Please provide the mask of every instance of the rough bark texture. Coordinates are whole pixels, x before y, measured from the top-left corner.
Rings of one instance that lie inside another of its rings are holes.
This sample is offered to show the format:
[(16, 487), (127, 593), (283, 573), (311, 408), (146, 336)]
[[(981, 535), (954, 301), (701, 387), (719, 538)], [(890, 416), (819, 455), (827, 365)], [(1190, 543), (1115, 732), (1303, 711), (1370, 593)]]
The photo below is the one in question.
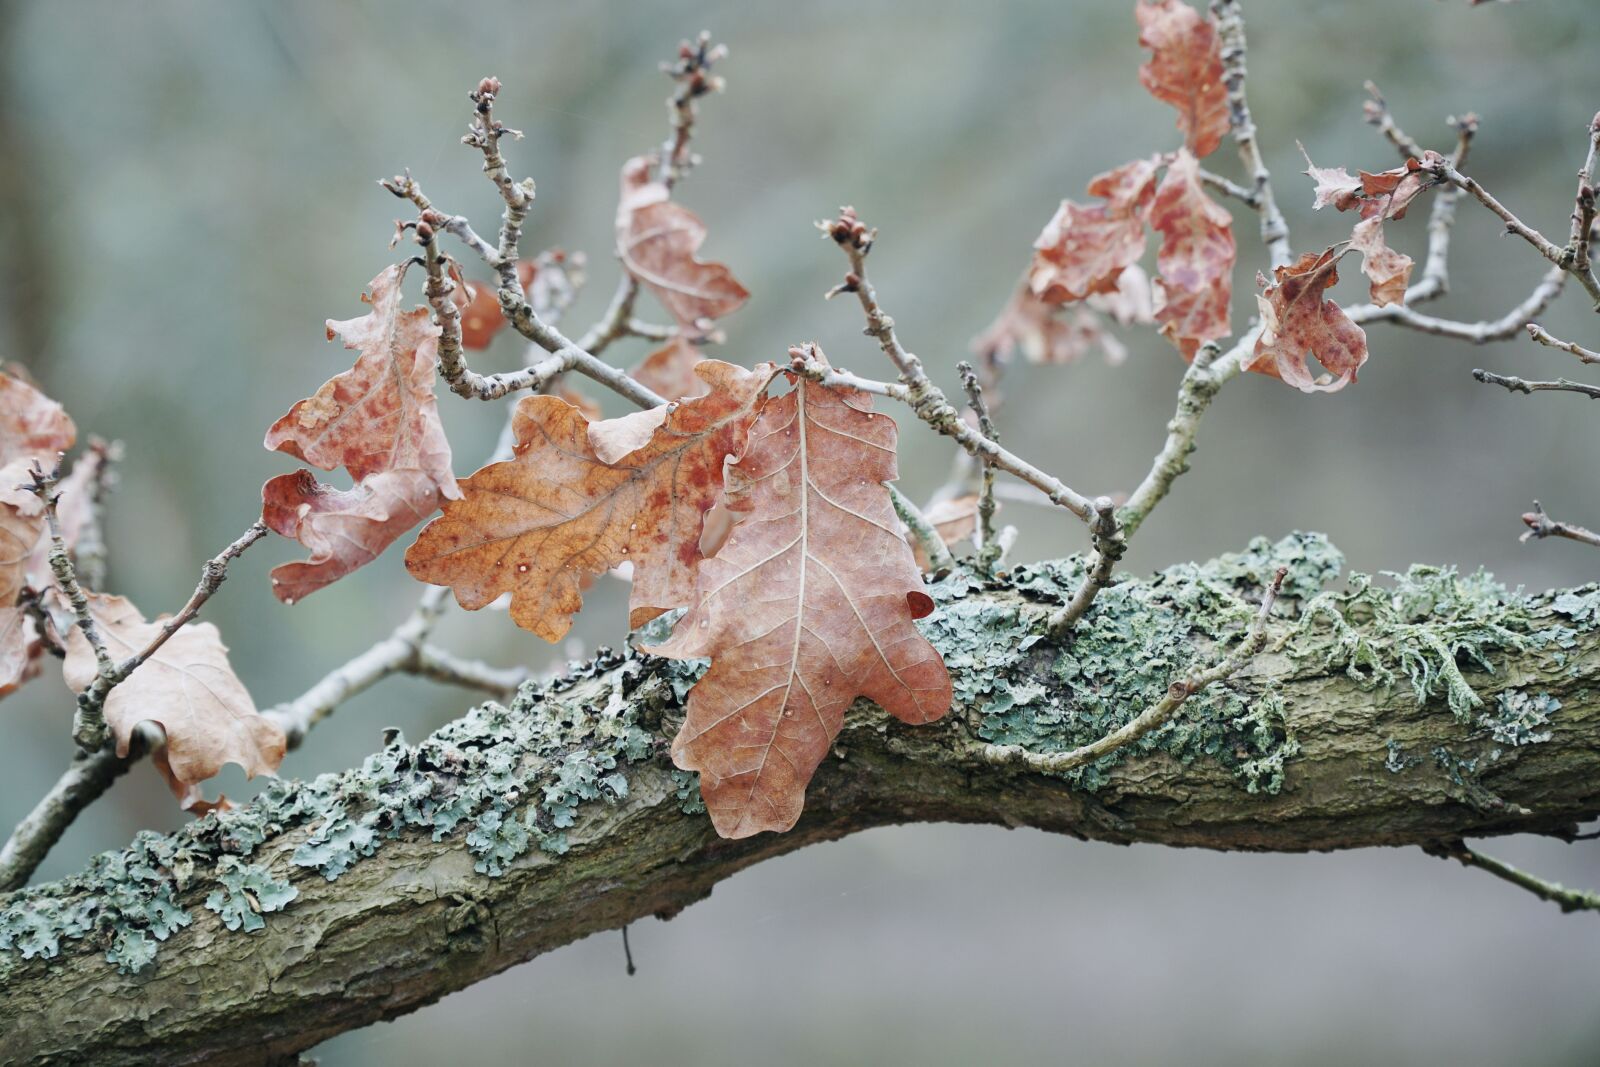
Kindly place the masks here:
[[(988, 582), (962, 572), (932, 588), (941, 609), (923, 624), (956, 677), (956, 709), (940, 724), (908, 728), (859, 703), (809, 791), (805, 815), (791, 833), (719, 841), (697, 802), (694, 778), (672, 769), (663, 753), (698, 667), (628, 653), (603, 655), (556, 681), (527, 687), (510, 709), (485, 704), (413, 748), (397, 742), (346, 774), (275, 784), (252, 805), (101, 857), (82, 875), (0, 898), (0, 1061), (64, 1063), (269, 1063), (368, 1022), (397, 1016), (554, 947), (649, 914), (670, 915), (708, 894), (715, 882), (765, 858), (870, 827), (918, 820), (1025, 825), (1109, 842), (1288, 851), (1419, 844), (1510, 832), (1563, 833), (1600, 813), (1600, 598), (1594, 587), (1528, 598), (1483, 579), (1420, 567), (1377, 588), (1353, 577), (1354, 596), (1316, 595), (1337, 570), (1338, 554), (1316, 535), (1298, 535), (1205, 565), (1189, 565), (1110, 588), (1065, 643), (1043, 637), (1046, 621), (1082, 573), (1077, 560), (1029, 567)], [(986, 762), (981, 742), (1019, 743), (1040, 752), (1068, 749), (1130, 718), (1196, 657), (1208, 657), (1241, 628), (1262, 581), (1281, 563), (1291, 568), (1271, 648), (1231, 681), (1191, 698), (1178, 720), (1126, 750), (1058, 779)]]

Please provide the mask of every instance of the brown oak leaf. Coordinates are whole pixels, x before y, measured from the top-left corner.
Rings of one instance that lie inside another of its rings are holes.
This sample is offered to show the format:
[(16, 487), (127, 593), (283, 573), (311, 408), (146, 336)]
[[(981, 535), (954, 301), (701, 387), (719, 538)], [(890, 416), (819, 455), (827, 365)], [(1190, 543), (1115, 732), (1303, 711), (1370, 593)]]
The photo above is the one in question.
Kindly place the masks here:
[[(1324, 299), (1324, 292), (1338, 281), (1336, 250), (1331, 248), (1321, 253), (1304, 253), (1295, 264), (1275, 268), (1275, 285), (1258, 276), (1258, 285), (1265, 287), (1257, 297), (1263, 327), (1247, 369), (1277, 377), (1305, 392), (1336, 391), (1356, 380), (1357, 372), (1368, 356), (1365, 332), (1348, 318), (1337, 302)], [(1330, 373), (1313, 378), (1305, 362), (1312, 356)]]
[[(259, 712), (229, 663), (226, 649), (214, 624), (192, 622), (175, 632), (162, 646), (107, 695), (103, 710), (120, 755), (126, 756), (135, 730), (144, 721), (156, 722), (165, 733), (169, 783), (181, 802), (191, 800), (190, 788), (216, 775), (227, 762), (240, 765), (249, 776), (276, 771), (287, 748), (283, 731)], [(163, 617), (147, 622), (133, 604), (123, 597), (90, 593), (90, 613), (113, 661), (120, 661), (147, 647), (159, 632)], [(97, 676), (95, 653), (79, 627), (72, 627), (67, 636), (63, 674), (70, 689), (82, 693)]]
[(524, 397), (514, 415), (515, 457), (484, 467), (461, 482), (462, 499), (445, 503), (443, 514), (425, 527), (406, 555), (407, 569), (421, 581), (452, 587), (462, 607), (480, 609), (510, 591), (512, 620), (553, 643), (565, 635), (581, 605), (581, 579), (631, 562), (630, 627), (691, 601), (705, 514), (721, 493), (724, 460), (742, 448), (776, 368), (767, 363), (752, 371), (719, 361), (703, 360), (696, 369), (710, 389), (706, 395), (594, 424), (577, 409), (554, 396)]
[(1124, 270), (1139, 260), (1145, 248), (1144, 211), (1152, 195), (1158, 163), (1156, 159), (1136, 160), (1098, 176), (1087, 185), (1088, 194), (1102, 198), (1105, 202), (1087, 206), (1064, 200), (1035, 243), (1035, 254), (1028, 282), (1034, 294), (1048, 303), (1059, 304), (1114, 290)]
[(688, 398), (703, 395), (709, 390), (707, 384), (695, 374), (694, 368), (704, 356), (701, 349), (682, 336), (675, 336), (650, 354), (629, 372), (630, 376), (660, 396), (668, 398)]
[(406, 268), (395, 264), (373, 279), (367, 299), (372, 311), (359, 319), (327, 322), (328, 338), (338, 335), (361, 354), (352, 368), (328, 381), (311, 397), (298, 402), (267, 431), (265, 445), (329, 471), (342, 465), (357, 483), (344, 492), (319, 483), (306, 471), (274, 478), (263, 487), (263, 520), (277, 532), (295, 538), (313, 552), (310, 560), (281, 565), (272, 572), (274, 593), (287, 604), (295, 602), (372, 560), (399, 536), (437, 508), (441, 501), (459, 497), (433, 389), (439, 332), (425, 308), (402, 309), (400, 285)]
[(1330, 204), (1340, 211), (1356, 208), (1364, 220), (1376, 217), (1402, 219), (1412, 200), (1435, 184), (1431, 167), (1443, 161), (1436, 151), (1425, 151), (1422, 160), (1409, 159), (1402, 166), (1375, 173), (1362, 171), (1354, 178), (1343, 168), (1327, 168), (1315, 166), (1303, 144), (1299, 146), (1307, 164), (1306, 174), (1315, 180), (1314, 208), (1319, 209)]
[(47, 471), (55, 466), (58, 454), (71, 448), (77, 438), (74, 423), (59, 403), (46, 397), (39, 389), (22, 377), (20, 369), (13, 366), (8, 372), (0, 372), (0, 467), (20, 458), (38, 461)]
[(618, 252), (626, 271), (651, 290), (680, 325), (690, 329), (702, 321), (723, 317), (741, 306), (750, 295), (724, 264), (701, 262), (695, 254), (706, 239), (706, 227), (696, 215), (671, 200), (667, 185), (650, 177), (653, 163), (650, 157), (636, 157), (625, 164), (621, 173), (621, 192), (616, 223)]
[[(1040, 364), (1071, 364), (1099, 346), (1108, 364), (1117, 365), (1126, 359), (1127, 351), (1121, 341), (1108, 331), (1094, 312), (1076, 308), (1070, 316), (1061, 315), (1058, 308), (1039, 299), (1026, 285), (1021, 285), (992, 323), (969, 342), (969, 349), (982, 359), (1007, 362), (1020, 352), (1029, 362)], [(1113, 293), (1090, 296), (1089, 303), (1118, 295)], [(1136, 272), (1142, 279), (1143, 271), (1131, 266), (1124, 274)], [(1150, 300), (1147, 281), (1144, 300), (1147, 307)]]
[(1157, 256), (1159, 279), (1156, 285), (1156, 320), (1162, 323), (1161, 332), (1178, 347), (1186, 359), (1192, 359), (1201, 344), (1231, 334), (1229, 310), (1232, 296), (1232, 276), (1237, 254), (1230, 214), (1207, 195), (1200, 181), (1198, 160), (1186, 150), (1180, 150), (1169, 166), (1151, 203), (1148, 216), (1151, 226), (1163, 239)]
[(1382, 218), (1374, 217), (1362, 221), (1354, 227), (1349, 247), (1363, 255), (1363, 272), (1370, 280), (1370, 298), (1375, 305), (1404, 304), (1410, 276), (1414, 263), (1410, 257), (1389, 247), (1385, 239)]
[(44, 505), (37, 495), (26, 487), (30, 480), (31, 458), (18, 458), (0, 468), (0, 696), (8, 694), (35, 671), (40, 647), (34, 622), (25, 609), (18, 605), (19, 596), (29, 583), (30, 562), (38, 545), (48, 540), (43, 536), (46, 525)]
[(657, 654), (678, 658), (711, 657), (711, 667), (689, 692), (687, 717), (673, 743), (672, 757), (679, 768), (701, 772), (701, 793), (718, 834), (732, 838), (792, 828), (803, 809), (805, 788), (841, 728), (845, 711), (858, 696), (867, 697), (901, 720), (918, 725), (941, 718), (951, 704), (951, 683), (940, 656), (913, 623), (933, 610), (910, 549), (900, 532), (885, 483), (896, 479), (896, 426), (889, 417), (871, 412), (869, 397), (800, 380), (791, 392), (769, 402), (750, 434), (749, 446), (728, 471), (728, 503), (741, 517), (720, 553), (700, 565), (694, 604)]
[(1184, 134), (1187, 148), (1200, 159), (1215, 151), (1231, 125), (1219, 41), (1214, 23), (1181, 0), (1141, 0), (1136, 9), (1140, 46), (1152, 49), (1152, 55), (1140, 68), (1140, 81), (1150, 93), (1179, 111), (1177, 126)]

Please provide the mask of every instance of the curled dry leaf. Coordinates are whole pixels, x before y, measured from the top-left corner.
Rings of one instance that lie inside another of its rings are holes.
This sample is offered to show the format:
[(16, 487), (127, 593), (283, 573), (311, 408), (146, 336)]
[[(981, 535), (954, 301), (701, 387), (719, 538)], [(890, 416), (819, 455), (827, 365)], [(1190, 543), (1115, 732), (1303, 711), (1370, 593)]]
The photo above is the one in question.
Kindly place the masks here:
[(1308, 165), (1305, 173), (1316, 182), (1313, 205), (1316, 210), (1331, 204), (1338, 212), (1356, 208), (1364, 220), (1377, 217), (1401, 219), (1414, 198), (1435, 184), (1431, 168), (1444, 161), (1438, 152), (1424, 151), (1423, 160), (1409, 159), (1401, 166), (1377, 173), (1361, 171), (1358, 177), (1353, 177), (1343, 168), (1316, 167), (1302, 143), (1299, 148)]
[(1404, 304), (1413, 262), (1412, 258), (1390, 248), (1385, 241), (1382, 218), (1375, 217), (1361, 221), (1354, 227), (1349, 248), (1363, 255), (1363, 272), (1370, 280), (1370, 299), (1375, 305)]
[(1153, 158), (1134, 161), (1095, 177), (1087, 187), (1088, 194), (1102, 198), (1104, 203), (1084, 206), (1065, 199), (1036, 241), (1029, 283), (1034, 294), (1048, 303), (1059, 304), (1115, 290), (1124, 270), (1137, 262), (1145, 250), (1144, 212), (1152, 194), (1159, 160)]
[(701, 262), (695, 254), (706, 239), (706, 226), (692, 212), (670, 200), (667, 185), (650, 177), (653, 161), (648, 157), (637, 157), (625, 163), (621, 175), (621, 192), (616, 223), (618, 251), (625, 269), (652, 292), (680, 325), (690, 329), (700, 322), (725, 316), (741, 306), (750, 295), (724, 264)]
[(0, 467), (19, 459), (36, 460), (48, 471), (56, 465), (58, 454), (71, 448), (76, 439), (75, 425), (60, 404), (50, 399), (20, 375), (20, 368), (13, 368), (12, 373), (0, 372)]
[[(181, 802), (189, 803), (199, 795), (189, 788), (216, 775), (227, 762), (240, 765), (249, 776), (276, 771), (285, 753), (285, 734), (272, 721), (259, 714), (247, 690), (233, 672), (217, 628), (210, 623), (191, 623), (178, 630), (153, 654), (107, 695), (103, 710), (120, 754), (126, 756), (135, 730), (144, 721), (156, 722), (165, 732), (169, 784)], [(120, 596), (90, 594), (90, 612), (113, 660), (119, 662), (147, 647), (158, 634), (164, 617), (147, 622), (132, 603)], [(63, 673), (69, 687), (80, 694), (90, 686), (98, 673), (95, 653), (79, 627), (68, 632)]]
[(800, 380), (791, 392), (769, 402), (750, 434), (749, 446), (728, 471), (728, 504), (741, 518), (720, 553), (700, 565), (694, 604), (657, 654), (678, 658), (711, 657), (711, 667), (689, 693), (687, 717), (672, 745), (674, 763), (701, 773), (701, 793), (719, 834), (733, 839), (792, 827), (802, 812), (805, 788), (841, 727), (845, 710), (861, 695), (908, 723), (922, 724), (942, 717), (951, 703), (951, 682), (938, 653), (913, 623), (933, 610), (909, 547), (901, 535), (885, 483), (896, 478), (895, 422), (871, 411), (869, 397)]
[(1237, 254), (1230, 213), (1212, 200), (1200, 182), (1198, 160), (1186, 150), (1180, 150), (1169, 166), (1153, 198), (1148, 215), (1151, 227), (1163, 237), (1158, 254), (1159, 279), (1156, 285), (1156, 319), (1162, 323), (1161, 333), (1177, 346), (1186, 359), (1192, 359), (1201, 344), (1231, 334), (1229, 310), (1232, 296), (1232, 276)]
[(309, 560), (281, 565), (272, 572), (274, 593), (291, 604), (371, 561), (399, 536), (437, 508), (441, 501), (459, 497), (433, 389), (439, 332), (425, 308), (402, 309), (400, 288), (404, 266), (387, 267), (371, 284), (370, 313), (360, 318), (326, 324), (330, 340), (337, 334), (361, 354), (352, 368), (325, 383), (314, 396), (298, 402), (268, 430), (264, 444), (329, 471), (342, 465), (358, 483), (346, 492), (319, 483), (306, 471), (274, 478), (263, 487), (263, 520), (278, 533), (297, 539), (313, 553)]
[(1152, 50), (1152, 55), (1140, 68), (1140, 81), (1150, 93), (1178, 110), (1178, 128), (1183, 132), (1188, 150), (1201, 159), (1216, 150), (1231, 124), (1219, 41), (1214, 23), (1181, 0), (1141, 0), (1136, 9), (1140, 45)]
[(660, 396), (675, 399), (704, 395), (709, 390), (705, 382), (693, 370), (704, 356), (699, 348), (683, 336), (677, 335), (649, 355), (630, 371), (630, 376)]
[(510, 591), (512, 621), (554, 643), (565, 635), (581, 605), (581, 579), (631, 562), (630, 626), (638, 626), (664, 611), (690, 603), (705, 514), (721, 493), (724, 460), (742, 448), (775, 370), (771, 363), (752, 371), (707, 359), (697, 369), (709, 388), (707, 395), (595, 424), (570, 404), (551, 396), (530, 396), (520, 401), (514, 417), (515, 458), (484, 467), (461, 482), (462, 499), (445, 504), (443, 515), (428, 525), (405, 556), (408, 570), (421, 581), (453, 587), (459, 604), (472, 611)]
[[(1258, 284), (1265, 288), (1257, 297), (1263, 327), (1247, 369), (1277, 377), (1305, 392), (1336, 391), (1356, 380), (1357, 372), (1368, 356), (1365, 332), (1348, 318), (1337, 302), (1324, 299), (1324, 292), (1338, 281), (1336, 249), (1331, 248), (1321, 253), (1304, 253), (1295, 264), (1275, 268), (1275, 285), (1258, 276)], [(1313, 378), (1305, 362), (1313, 357), (1330, 373)]]

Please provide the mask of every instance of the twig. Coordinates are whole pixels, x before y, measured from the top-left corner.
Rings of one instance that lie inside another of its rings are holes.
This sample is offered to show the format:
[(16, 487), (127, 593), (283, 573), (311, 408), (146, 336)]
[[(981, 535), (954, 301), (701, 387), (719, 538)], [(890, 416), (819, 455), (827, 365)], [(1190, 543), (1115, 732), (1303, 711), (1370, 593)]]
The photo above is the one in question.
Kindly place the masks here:
[(1600, 311), (1600, 282), (1587, 264), (1580, 268), (1576, 262), (1576, 248), (1557, 246), (1537, 230), (1523, 222), (1491, 194), (1475, 179), (1462, 174), (1447, 158), (1431, 165), (1424, 164), (1437, 178), (1465, 191), (1504, 222), (1506, 230), (1524, 239), (1549, 261), (1577, 278), (1594, 301), (1596, 309)]
[(1552, 536), (1569, 539), (1600, 548), (1600, 534), (1581, 526), (1551, 519), (1546, 513), (1539, 501), (1535, 499), (1532, 511), (1521, 515), (1522, 522), (1529, 528), (1519, 539), (1524, 542), (1534, 539), (1542, 539)]
[(1538, 324), (1530, 322), (1527, 326), (1527, 330), (1532, 339), (1543, 345), (1560, 349), (1573, 355), (1585, 364), (1600, 364), (1600, 353), (1555, 337)]
[(1082, 581), (1070, 601), (1047, 620), (1047, 631), (1052, 638), (1059, 640), (1067, 636), (1088, 610), (1101, 589), (1113, 584), (1114, 568), (1126, 551), (1125, 531), (1118, 519), (1114, 502), (1108, 497), (1100, 497), (1095, 501), (1096, 517), (1092, 527), (1095, 550)]
[(1398, 126), (1381, 92), (1373, 81), (1367, 80), (1363, 84), (1371, 99), (1365, 102), (1364, 107), (1366, 121), (1379, 129), (1380, 133), (1394, 145), (1404, 160), (1423, 158), (1424, 149)]
[[(1394, 303), (1380, 307), (1373, 304), (1347, 306), (1343, 309), (1353, 322), (1360, 323), (1383, 321), (1428, 334), (1466, 341), (1476, 344), (1509, 340), (1526, 327), (1530, 320), (1544, 311), (1562, 291), (1568, 273), (1559, 267), (1551, 267), (1525, 300), (1498, 319), (1475, 322), (1464, 322), (1421, 314), (1405, 304)], [(1407, 300), (1413, 299), (1408, 291)]]
[[(995, 472), (992, 463), (983, 462), (977, 505), (977, 546), (979, 564), (987, 571), (991, 571), (998, 561), (999, 549), (995, 542), (994, 518), (996, 507), (994, 492)], [(991, 416), (976, 371), (969, 362), (963, 361), (956, 366), (970, 405), (977, 420), (980, 433), (997, 446), (1000, 442), (999, 433)]]
[(1204, 168), (1199, 168), (1199, 177), (1201, 182), (1222, 194), (1236, 199), (1253, 209), (1257, 209), (1260, 201), (1254, 190)]
[(1574, 381), (1564, 378), (1546, 381), (1538, 380), (1529, 380), (1514, 376), (1504, 376), (1492, 373), (1482, 369), (1475, 369), (1472, 373), (1474, 378), (1481, 383), (1501, 386), (1512, 392), (1518, 392), (1530, 395), (1535, 392), (1544, 391), (1559, 391), (1570, 392), (1585, 396), (1591, 399), (1600, 399), (1600, 387)]
[(1540, 878), (1502, 861), (1475, 851), (1459, 839), (1424, 848), (1429, 854), (1442, 859), (1453, 859), (1465, 866), (1478, 868), (1531, 893), (1540, 899), (1556, 904), (1563, 912), (1586, 911), (1600, 911), (1600, 893), (1565, 888), (1558, 883)]
[(90, 752), (77, 751), (67, 770), (16, 827), (0, 851), (0, 894), (21, 887), (72, 823), (80, 811), (106, 791), (114, 781), (132, 765), (133, 759), (119, 759), (111, 746)]
[(512, 178), (499, 146), (500, 138), (509, 133), (515, 140), (523, 137), (520, 131), (508, 129), (492, 117), (493, 102), (501, 90), (499, 78), (491, 76), (483, 78), (469, 98), (474, 105), (474, 118), (462, 140), (463, 144), (480, 150), (484, 157), (484, 170), (498, 190), (504, 203), (495, 268), (501, 277), (501, 289), (521, 289), (516, 267), (522, 226), (535, 195), (535, 185), (531, 178), (518, 181)]
[(1016, 745), (983, 745), (975, 747), (975, 754), (986, 762), (1000, 765), (1017, 764), (1034, 771), (1059, 774), (1095, 761), (1135, 741), (1168, 722), (1189, 697), (1214, 683), (1229, 678), (1266, 645), (1268, 619), (1287, 572), (1281, 567), (1265, 591), (1260, 608), (1239, 645), (1213, 666), (1173, 682), (1162, 699), (1142, 712), (1127, 724), (1095, 741), (1064, 753), (1038, 754)]
[(710, 31), (702, 31), (693, 42), (681, 41), (677, 59), (670, 63), (662, 63), (662, 69), (675, 83), (674, 91), (667, 101), (672, 129), (672, 134), (662, 146), (660, 176), (662, 183), (670, 190), (679, 178), (700, 161), (689, 150), (693, 129), (697, 116), (695, 102), (702, 96), (723, 90), (725, 83), (722, 78), (711, 74), (711, 66), (728, 55), (727, 46), (720, 44), (713, 45)]
[(1591, 273), (1590, 250), (1591, 233), (1596, 215), (1596, 192), (1592, 183), (1595, 175), (1596, 157), (1600, 150), (1600, 113), (1597, 113), (1589, 127), (1588, 149), (1584, 164), (1579, 172), (1569, 243), (1572, 252), (1573, 268), (1581, 275)]
[(1230, 123), (1244, 169), (1253, 184), (1254, 206), (1260, 217), (1261, 239), (1268, 249), (1271, 263), (1274, 267), (1288, 264), (1292, 259), (1287, 222), (1276, 203), (1271, 184), (1271, 179), (1257, 140), (1257, 134), (1246, 97), (1246, 63), (1247, 45), (1243, 13), (1237, 0), (1211, 0), (1210, 9), (1216, 21), (1230, 112)]
[(109, 733), (102, 709), (104, 695), (121, 679), (116, 677), (117, 667), (111, 658), (91, 612), (87, 596), (79, 582), (74, 564), (63, 537), (57, 512), (57, 495), (55, 490), (59, 480), (59, 466), (48, 476), (36, 462), (32, 469), (32, 491), (38, 495), (44, 506), (51, 542), (48, 560), (57, 585), (67, 600), (74, 614), (75, 623), (93, 650), (97, 663), (97, 676), (90, 688), (79, 694), (73, 722), (72, 738), (82, 752), (91, 753), (98, 751), (107, 741)]
[[(931, 383), (918, 357), (903, 347), (894, 331), (894, 320), (883, 311), (866, 272), (865, 261), (876, 234), (859, 221), (852, 208), (845, 207), (837, 218), (818, 227), (841, 247), (852, 267), (835, 293), (855, 293), (868, 322), (864, 332), (875, 339), (900, 375), (899, 387), (852, 378), (853, 387), (902, 400), (929, 426), (955, 441), (975, 457), (1024, 480), (1087, 523), (1094, 516), (1092, 501), (1057, 479), (1011, 453), (969, 426), (939, 388)], [(810, 356), (811, 345), (790, 350), (794, 370), (816, 380), (827, 380), (825, 370)]]
[(892, 483), (885, 483), (897, 515), (909, 530), (929, 562), (929, 570), (934, 573), (947, 572), (954, 567), (955, 561), (948, 547), (934, 526), (909, 498)]
[[(1201, 346), (1181, 380), (1178, 400), (1174, 416), (1167, 425), (1167, 437), (1151, 468), (1118, 512), (1124, 535), (1130, 538), (1170, 490), (1176, 479), (1189, 470), (1189, 456), (1195, 449), (1195, 440), (1201, 420), (1224, 382), (1238, 372), (1241, 362), (1237, 357), (1227, 364), (1218, 361), (1218, 346), (1213, 342)], [(1247, 351), (1253, 347), (1260, 328), (1247, 333), (1237, 344), (1235, 351)]]
[(89, 467), (89, 507), (85, 509), (84, 519), (72, 550), (74, 562), (81, 579), (91, 588), (101, 588), (105, 583), (108, 553), (101, 528), (100, 513), (104, 500), (115, 482), (114, 464), (122, 459), (122, 445), (116, 441), (109, 442), (91, 436), (86, 450), (75, 463), (68, 481), (73, 480), (84, 465)]

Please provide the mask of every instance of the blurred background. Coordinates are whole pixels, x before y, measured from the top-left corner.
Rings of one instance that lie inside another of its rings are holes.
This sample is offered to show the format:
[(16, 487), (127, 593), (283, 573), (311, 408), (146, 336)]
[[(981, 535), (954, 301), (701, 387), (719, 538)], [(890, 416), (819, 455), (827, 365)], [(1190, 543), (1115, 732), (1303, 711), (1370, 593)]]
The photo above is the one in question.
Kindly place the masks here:
[[(587, 250), (592, 282), (568, 323), (580, 330), (602, 307), (616, 280), (610, 238), (618, 166), (665, 136), (663, 59), (703, 26), (731, 45), (727, 95), (707, 100), (694, 144), (705, 160), (679, 194), (711, 227), (706, 256), (729, 263), (755, 296), (726, 325), (726, 358), (753, 363), (815, 339), (841, 364), (886, 377), (852, 302), (822, 303), (843, 262), (810, 226), (847, 202), (881, 230), (873, 276), (906, 341), (953, 390), (955, 362), (1005, 299), (1041, 225), (1097, 172), (1178, 143), (1173, 112), (1141, 90), (1131, 2), (552, 3), (53, 3), (0, 1), (0, 356), (24, 362), (87, 432), (123, 440), (128, 454), (107, 517), (113, 588), (153, 614), (178, 608), (207, 558), (254, 520), (261, 481), (296, 465), (258, 443), (270, 421), (351, 361), (323, 338), (323, 319), (356, 317), (363, 285), (404, 250), (386, 249), (400, 205), (374, 182), (409, 166), (437, 204), (492, 232), (499, 204), (461, 135), (470, 87), (491, 72), (506, 83), (496, 115), (527, 133), (507, 154), (539, 187), (524, 246)], [(1241, 856), (1091, 845), (1022, 832), (936, 826), (880, 830), (758, 866), (671, 922), (634, 927), (635, 978), (614, 932), (558, 951), (399, 1021), (340, 1037), (317, 1052), (329, 1066), (463, 1062), (858, 1063), (1596, 1063), (1600, 1029), (1600, 924), (1413, 850), (1302, 856)], [(1125, 565), (1141, 573), (1300, 528), (1327, 531), (1359, 570), (1402, 569), (1413, 561), (1489, 567), (1514, 586), (1571, 585), (1600, 577), (1600, 554), (1566, 542), (1518, 545), (1518, 516), (1536, 495), (1560, 518), (1599, 523), (1600, 410), (1571, 395), (1519, 397), (1473, 383), (1473, 366), (1545, 378), (1577, 370), (1568, 356), (1521, 341), (1479, 349), (1376, 326), (1360, 382), (1337, 396), (1307, 396), (1255, 375), (1228, 386), (1204, 423), (1194, 470), (1140, 534)], [(1449, 148), (1447, 116), (1472, 109), (1483, 121), (1469, 170), (1546, 234), (1564, 235), (1587, 124), (1600, 102), (1592, 0), (1468, 6), (1465, 0), (1297, 0), (1249, 6), (1251, 100), (1298, 251), (1346, 236), (1350, 219), (1313, 214), (1296, 137), (1320, 164), (1386, 169), (1394, 152), (1361, 118), (1364, 78), (1379, 83), (1400, 120), (1423, 144)], [(1160, 443), (1183, 365), (1164, 340), (1136, 332), (1125, 366), (1020, 367), (1007, 382), (1006, 442), (1090, 494), (1131, 489)], [(278, 538), (248, 554), (208, 608), (260, 706), (286, 700), (398, 623), (416, 599), (399, 551), (291, 609), (270, 597), (266, 570), (300, 551)], [(346, 706), (283, 765), (292, 777), (347, 767), (375, 748), (386, 725), (420, 738), (470, 702), (462, 693), (396, 678)], [(18, 819), (67, 763), (70, 701), (53, 670), (1, 708), (0, 824)], [(1458, 218), (1446, 315), (1497, 318), (1533, 287), (1544, 265), (1470, 203)], [(440, 640), (493, 661), (547, 669), (623, 635), (625, 588), (604, 581), (565, 647), (552, 649), (493, 612), (448, 617)], [(155, 774), (139, 766), (57, 846), (39, 877), (77, 870), (91, 852), (181, 820)], [(1600, 885), (1600, 846), (1503, 841), (1492, 851), (1567, 882)], [(1018, 558), (1047, 558), (1083, 548), (1081, 527), (1046, 509), (1010, 502), (1002, 516), (1022, 529)], [(491, 449), (499, 415), (446, 394), (441, 403), (463, 476)], [(915, 429), (902, 436), (903, 487), (922, 498), (944, 479), (949, 447)], [(1250, 315), (1253, 271), (1264, 264), (1253, 217), (1238, 216), (1237, 326)], [(1595, 346), (1595, 322), (1575, 288), (1542, 318), (1553, 333)], [(1388, 228), (1391, 241), (1421, 259), (1426, 210)], [(508, 336), (476, 361), (487, 370), (521, 365)], [(1353, 265), (1336, 295), (1354, 301), (1363, 288)], [(234, 797), (253, 791), (233, 769), (221, 784)], [(1226, 146), (1209, 165), (1238, 176)]]

